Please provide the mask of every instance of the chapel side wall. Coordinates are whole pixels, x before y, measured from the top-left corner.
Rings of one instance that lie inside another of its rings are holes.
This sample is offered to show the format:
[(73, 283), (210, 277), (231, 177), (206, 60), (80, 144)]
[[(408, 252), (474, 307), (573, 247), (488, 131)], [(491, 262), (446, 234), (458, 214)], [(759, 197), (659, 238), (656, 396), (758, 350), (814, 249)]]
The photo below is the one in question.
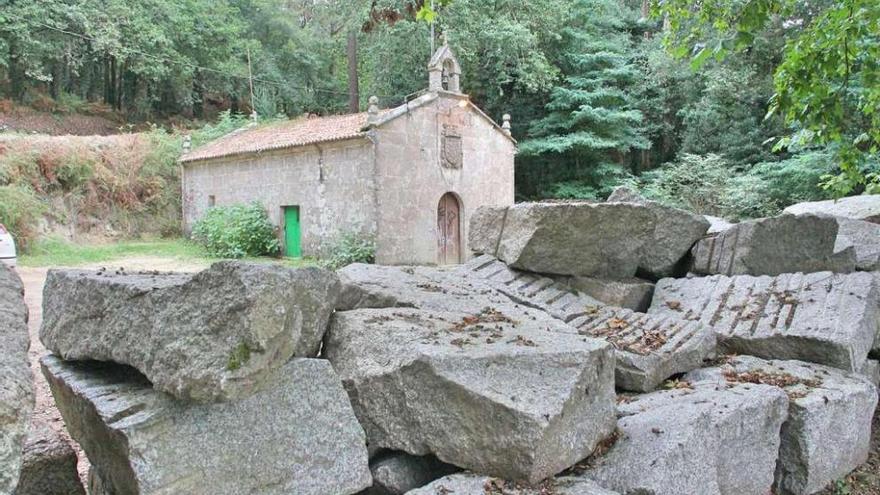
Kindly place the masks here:
[[(372, 143), (366, 138), (299, 147), (288, 150), (209, 160), (183, 164), (183, 191), (184, 230), (189, 234), (195, 221), (202, 217), (208, 208), (209, 196), (213, 195), (217, 206), (259, 201), (266, 209), (273, 224), (280, 227), (283, 221), (283, 206), (299, 205), (303, 256), (316, 256), (344, 232), (356, 232), (375, 236), (376, 226), (374, 163), (374, 151)], [(283, 234), (279, 227), (279, 235), (283, 243)]]
[[(377, 262), (381, 264), (438, 264), (438, 243), (437, 208), (441, 197), (449, 191), (457, 195), (461, 204), (461, 244), (462, 262), (468, 258), (467, 240), (471, 214), (481, 206), (506, 206), (514, 203), (514, 170), (515, 144), (489, 121), (468, 106), (462, 106), (462, 98), (442, 95), (438, 98), (375, 129), (378, 196)], [(462, 163), (458, 170), (441, 166), (441, 137), (445, 126), (462, 137)]]

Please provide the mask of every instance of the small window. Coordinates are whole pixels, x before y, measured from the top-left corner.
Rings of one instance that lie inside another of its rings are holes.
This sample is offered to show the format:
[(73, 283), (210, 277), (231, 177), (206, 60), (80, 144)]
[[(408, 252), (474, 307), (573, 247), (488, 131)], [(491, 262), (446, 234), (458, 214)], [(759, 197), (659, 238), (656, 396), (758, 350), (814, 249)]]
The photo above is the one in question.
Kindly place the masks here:
[(208, 206), (209, 208), (214, 207), (216, 203), (216, 199), (214, 195), (209, 195), (208, 198)]

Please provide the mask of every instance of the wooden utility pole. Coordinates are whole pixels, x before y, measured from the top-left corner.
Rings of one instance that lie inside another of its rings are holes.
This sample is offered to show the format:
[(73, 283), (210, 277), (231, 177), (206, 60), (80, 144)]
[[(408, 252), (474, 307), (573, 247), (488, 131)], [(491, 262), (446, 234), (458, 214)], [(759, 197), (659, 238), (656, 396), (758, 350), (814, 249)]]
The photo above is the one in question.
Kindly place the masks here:
[(250, 50), (248, 46), (247, 51), (247, 56), (249, 76), (250, 103), (252, 110), (251, 116), (255, 124), (258, 118), (255, 106), (255, 100), (252, 68)]
[[(435, 50), (435, 23), (432, 21), (430, 24), (430, 40), (431, 52), (428, 57), (433, 57)], [(431, 0), (430, 6), (433, 12), (434, 6), (435, 8), (434, 0)]]

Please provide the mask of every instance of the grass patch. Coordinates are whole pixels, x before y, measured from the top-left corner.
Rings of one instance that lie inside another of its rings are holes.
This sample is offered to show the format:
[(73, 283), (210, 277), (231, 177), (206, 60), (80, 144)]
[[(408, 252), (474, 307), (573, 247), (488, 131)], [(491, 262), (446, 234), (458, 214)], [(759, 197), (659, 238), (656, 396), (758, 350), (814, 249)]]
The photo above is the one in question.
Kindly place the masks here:
[(47, 238), (35, 242), (28, 253), (19, 255), (18, 265), (32, 267), (74, 266), (113, 261), (129, 257), (142, 256), (151, 256), (169, 258), (191, 261), (199, 261), (210, 262), (203, 248), (181, 239), (146, 241), (125, 241), (113, 243), (89, 244), (81, 244), (73, 243), (57, 238)]
[[(25, 267), (37, 267), (76, 266), (110, 262), (135, 257), (152, 257), (172, 259), (187, 263), (199, 263), (207, 265), (222, 259), (209, 257), (207, 252), (203, 247), (184, 239), (168, 239), (141, 241), (123, 241), (112, 243), (90, 244), (76, 244), (57, 238), (49, 238), (35, 241), (28, 253), (19, 255), (18, 264)], [(314, 260), (260, 257), (261, 258), (244, 258), (245, 261), (265, 263), (276, 263), (286, 266), (294, 267), (313, 266), (317, 264)]]

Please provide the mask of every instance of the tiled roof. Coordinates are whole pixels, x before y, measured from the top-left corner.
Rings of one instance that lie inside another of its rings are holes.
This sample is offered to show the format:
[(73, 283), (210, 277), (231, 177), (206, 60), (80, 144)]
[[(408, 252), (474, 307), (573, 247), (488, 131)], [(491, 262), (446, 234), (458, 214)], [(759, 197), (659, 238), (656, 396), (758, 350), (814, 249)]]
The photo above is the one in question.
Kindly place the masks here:
[(321, 117), (302, 118), (241, 129), (197, 148), (181, 157), (181, 162), (188, 162), (242, 154), (247, 154), (352, 138), (364, 135), (363, 129), (367, 123), (368, 113), (363, 113)]

